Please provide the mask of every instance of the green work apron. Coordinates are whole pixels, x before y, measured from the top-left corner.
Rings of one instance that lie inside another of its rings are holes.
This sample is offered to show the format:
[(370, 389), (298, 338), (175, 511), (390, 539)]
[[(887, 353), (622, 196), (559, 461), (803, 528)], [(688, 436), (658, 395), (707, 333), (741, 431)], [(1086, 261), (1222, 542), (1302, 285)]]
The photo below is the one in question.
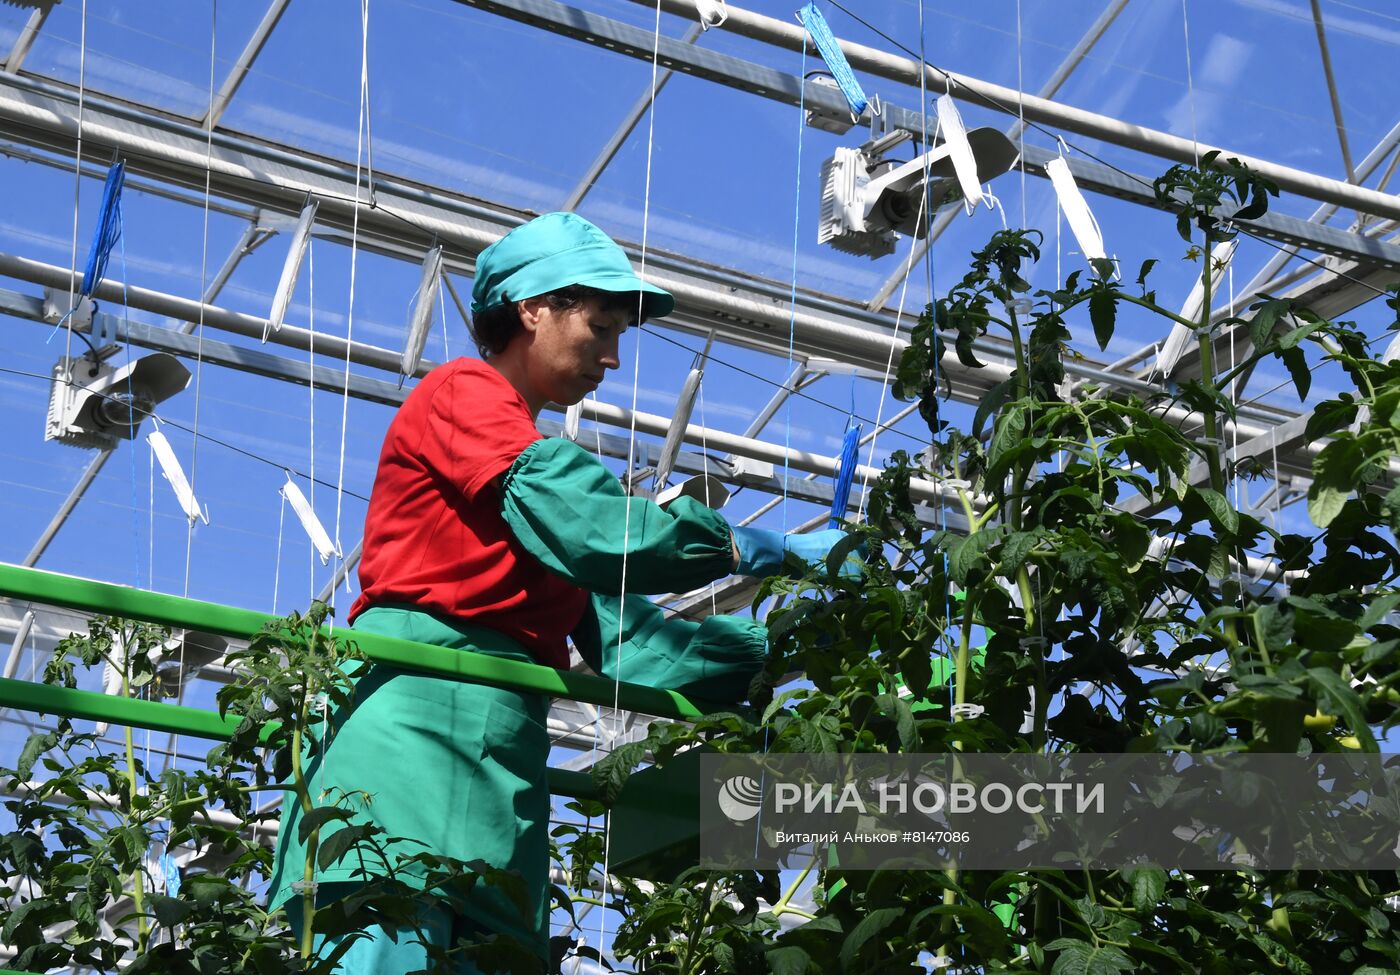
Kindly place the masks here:
[[(548, 863), (547, 698), (372, 664), (359, 680), (350, 716), (334, 722), (334, 737), (322, 759), (308, 766), (313, 797), (368, 793), (369, 801), (357, 803), (357, 822), (373, 822), (390, 837), (405, 837), (388, 855), (426, 852), (518, 871), (525, 877), (532, 908), (524, 918), (500, 892), (479, 884), (461, 913), (485, 930), (511, 935), (546, 952)], [(625, 495), (616, 478), (592, 456), (568, 440), (547, 439), (532, 445), (513, 463), (503, 489), (502, 516), (523, 548), (549, 568), (591, 592), (587, 609), (571, 634), (582, 657), (601, 676), (728, 702), (741, 700), (766, 657), (766, 627), (753, 620), (720, 615), (698, 621), (669, 617), (637, 592), (685, 591), (729, 573), (731, 532), (721, 516), (683, 497), (667, 510)], [(362, 612), (352, 627), (418, 642), (535, 662), (521, 645), (491, 629), (449, 622), (411, 607), (376, 606)], [(297, 839), (300, 810), (291, 802), (282, 822), (269, 902), (273, 908), (294, 896), (290, 885), (303, 876), (304, 847)], [(351, 855), (317, 876), (319, 884), (349, 884), (386, 873), (380, 861), (361, 862)], [(620, 594), (625, 561), (629, 593)]]
[[(511, 935), (544, 955), (547, 938), (548, 818), (551, 803), (546, 774), (549, 741), (545, 724), (548, 705), (546, 697), (420, 674), (374, 663), (356, 682), (355, 705), (347, 719), (336, 721), (330, 746), (307, 769), (312, 794), (320, 804), (345, 793), (368, 793), (368, 800), (352, 799), (357, 822), (371, 822), (404, 841), (388, 846), (389, 863), (398, 855), (428, 852), (465, 861), (477, 859), (523, 874), (534, 910), (525, 918), (502, 893), (480, 883), (460, 911), (486, 931)], [(508, 638), (480, 627), (454, 626), (415, 609), (379, 606), (363, 611), (352, 628), (409, 640), (531, 662), (531, 655)], [(291, 884), (301, 878), (306, 848), (298, 839), (300, 808), (290, 801), (282, 819), (269, 901), (270, 909), (294, 896)], [(360, 859), (354, 852), (316, 876), (319, 884), (352, 884), (386, 872), (377, 857)], [(399, 875), (406, 883), (422, 885), (421, 871), (409, 870)]]

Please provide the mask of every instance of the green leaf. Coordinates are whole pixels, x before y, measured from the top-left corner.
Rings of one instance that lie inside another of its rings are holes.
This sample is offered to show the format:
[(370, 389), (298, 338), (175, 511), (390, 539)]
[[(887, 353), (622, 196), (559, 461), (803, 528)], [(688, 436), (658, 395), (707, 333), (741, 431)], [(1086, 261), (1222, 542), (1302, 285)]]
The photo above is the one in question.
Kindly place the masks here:
[(1014, 575), (1022, 566), (1040, 538), (1042, 534), (1039, 530), (1015, 532), (1007, 536), (1000, 549), (1000, 571), (1006, 575)]
[(1095, 946), (1081, 940), (1070, 938), (1059, 938), (1045, 946), (1046, 950), (1056, 950), (1061, 952), (1052, 969), (1052, 975), (1115, 975), (1136, 970), (1138, 964), (1118, 948), (1111, 945)]
[(854, 970), (855, 960), (866, 943), (903, 915), (904, 911), (900, 908), (879, 908), (868, 913), (855, 927), (846, 938), (839, 955), (842, 970)]
[(1005, 412), (996, 424), (995, 431), (988, 449), (987, 466), (989, 479), (995, 479), (998, 475), (993, 473), (1002, 457), (1011, 449), (1020, 445), (1025, 438), (1027, 414), (1025, 405), (1017, 404)]
[(1328, 710), (1334, 710), (1343, 717), (1352, 733), (1361, 743), (1364, 751), (1373, 752), (1377, 750), (1375, 739), (1370, 728), (1366, 722), (1359, 695), (1343, 679), (1337, 672), (1323, 667), (1314, 667), (1307, 670), (1308, 682), (1323, 700), (1332, 706)]
[(33, 732), (27, 740), (22, 750), (16, 766), (15, 773), (19, 779), (26, 780), (30, 777), (33, 767), (41, 756), (56, 745), (59, 740), (59, 733), (55, 731)]
[(1151, 912), (1164, 896), (1167, 878), (1165, 871), (1156, 867), (1139, 867), (1129, 870), (1126, 878), (1131, 886), (1134, 909), (1143, 912)]
[(1304, 442), (1313, 442), (1350, 425), (1356, 417), (1359, 405), (1356, 401), (1332, 400), (1317, 405), (1309, 417), (1305, 429)]
[(1211, 519), (1217, 528), (1221, 529), (1231, 534), (1237, 534), (1239, 529), (1239, 514), (1226, 498), (1214, 489), (1200, 487), (1197, 491), (1211, 514)]
[(338, 862), (353, 848), (356, 843), (369, 837), (374, 827), (367, 824), (360, 825), (348, 825), (336, 831), (321, 841), (317, 855), (317, 867), (324, 872)]
[(1152, 268), (1158, 263), (1157, 259), (1147, 259), (1141, 264), (1139, 273), (1135, 282), (1141, 287), (1145, 287), (1147, 278)]
[(1369, 604), (1357, 624), (1358, 628), (1363, 631), (1380, 622), (1400, 604), (1400, 593), (1392, 592), (1373, 599)]
[(888, 694), (881, 697), (882, 703), (888, 705), (887, 710), (893, 710), (901, 751), (908, 753), (916, 753), (919, 749), (920, 741), (916, 720), (908, 701), (896, 694)]
[(987, 419), (994, 414), (1006, 403), (1014, 389), (1014, 384), (1011, 379), (1007, 379), (991, 388), (979, 401), (970, 431), (974, 437), (980, 437)]
[(807, 952), (799, 947), (789, 945), (766, 950), (764, 957), (772, 975), (805, 975), (811, 963), (811, 959)]
[(27, 915), (36, 911), (40, 911), (51, 906), (50, 902), (43, 898), (38, 898), (21, 903), (8, 913), (0, 930), (0, 936), (6, 941), (11, 941), (14, 933), (24, 922)]
[(1101, 350), (1105, 350), (1111, 339), (1115, 328), (1117, 297), (1113, 291), (1105, 288), (1095, 288), (1089, 299), (1089, 313), (1096, 340)]
[(1355, 488), (1358, 478), (1358, 469), (1363, 459), (1355, 441), (1350, 439), (1341, 439), (1328, 444), (1320, 451), (1313, 464), (1314, 481), (1308, 491), (1308, 513), (1313, 522), (1320, 527), (1326, 528), (1341, 511), (1347, 499)]
[(159, 924), (167, 928), (173, 927), (187, 918), (195, 909), (195, 905), (171, 896), (160, 894), (151, 894), (149, 902), (151, 910)]
[(346, 821), (353, 817), (353, 812), (349, 809), (342, 807), (329, 805), (316, 807), (302, 817), (298, 825), (298, 838), (300, 843), (305, 844), (314, 831), (333, 821)]
[(997, 529), (987, 529), (959, 539), (952, 544), (948, 552), (949, 562), (949, 573), (954, 580), (960, 584), (966, 583), (971, 573), (984, 565), (987, 561), (986, 550), (1000, 538), (1000, 525)]
[(1301, 349), (1294, 347), (1280, 352), (1279, 356), (1290, 374), (1298, 394), (1300, 401), (1306, 399), (1311, 386), (1312, 376), (1305, 355)]

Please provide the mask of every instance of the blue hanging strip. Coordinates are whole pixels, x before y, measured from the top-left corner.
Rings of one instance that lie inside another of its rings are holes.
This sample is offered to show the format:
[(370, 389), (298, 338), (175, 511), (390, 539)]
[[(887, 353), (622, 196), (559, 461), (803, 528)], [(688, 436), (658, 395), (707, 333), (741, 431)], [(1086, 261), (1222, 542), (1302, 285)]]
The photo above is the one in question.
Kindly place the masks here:
[(182, 878), (173, 857), (167, 852), (163, 852), (159, 858), (159, 864), (165, 884), (165, 893), (171, 897), (178, 897), (182, 882)]
[(798, 10), (797, 17), (808, 32), (846, 99), (853, 115), (858, 118), (866, 109), (868, 100), (847, 59), (824, 17), (813, 2)]
[(856, 464), (856, 455), (862, 428), (857, 424), (847, 428), (844, 438), (839, 460), (839, 467), (835, 481), (829, 528), (837, 528), (846, 515)]
[(117, 161), (111, 168), (106, 178), (99, 217), (93, 236), (82, 281), (81, 296), (90, 298), (104, 277), (110, 253), (120, 239), (122, 232), (122, 221), (120, 200), (124, 179), (124, 162)]

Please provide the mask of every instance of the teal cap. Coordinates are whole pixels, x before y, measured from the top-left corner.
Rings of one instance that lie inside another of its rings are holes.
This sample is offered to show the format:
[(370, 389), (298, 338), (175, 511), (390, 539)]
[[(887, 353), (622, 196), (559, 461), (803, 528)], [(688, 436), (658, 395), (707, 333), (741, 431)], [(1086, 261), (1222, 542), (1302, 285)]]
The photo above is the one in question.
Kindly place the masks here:
[(641, 292), (645, 319), (665, 316), (674, 309), (674, 297), (667, 291), (642, 281), (634, 272), (627, 255), (607, 234), (579, 215), (568, 212), (553, 212), (538, 217), (516, 228), (484, 250), (478, 257), (471, 310), (474, 314), (510, 301), (518, 301), (574, 285), (585, 286), (608, 292)]

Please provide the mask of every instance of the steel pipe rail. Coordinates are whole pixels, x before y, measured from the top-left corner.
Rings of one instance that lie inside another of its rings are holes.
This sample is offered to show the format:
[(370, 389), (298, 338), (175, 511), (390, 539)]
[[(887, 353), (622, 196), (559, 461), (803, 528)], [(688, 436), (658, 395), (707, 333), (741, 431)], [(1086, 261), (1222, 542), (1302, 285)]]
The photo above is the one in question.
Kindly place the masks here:
[[(956, 72), (945, 72), (914, 60), (850, 41), (838, 41), (855, 71), (918, 87), (921, 74), (928, 89), (938, 94), (952, 92), (955, 97), (1032, 121), (1180, 163), (1193, 163), (1201, 154), (1221, 148), (1116, 119)], [(1380, 192), (1227, 150), (1222, 154), (1235, 157), (1290, 193), (1375, 215), (1400, 218), (1400, 196)], [(805, 44), (810, 56), (818, 56), (802, 26), (728, 4), (726, 20), (716, 28), (799, 52)], [(682, 17), (694, 17), (694, 0), (632, 0), (653, 10), (658, 2), (663, 11)], [(538, 6), (549, 0), (458, 0), (485, 8)]]

